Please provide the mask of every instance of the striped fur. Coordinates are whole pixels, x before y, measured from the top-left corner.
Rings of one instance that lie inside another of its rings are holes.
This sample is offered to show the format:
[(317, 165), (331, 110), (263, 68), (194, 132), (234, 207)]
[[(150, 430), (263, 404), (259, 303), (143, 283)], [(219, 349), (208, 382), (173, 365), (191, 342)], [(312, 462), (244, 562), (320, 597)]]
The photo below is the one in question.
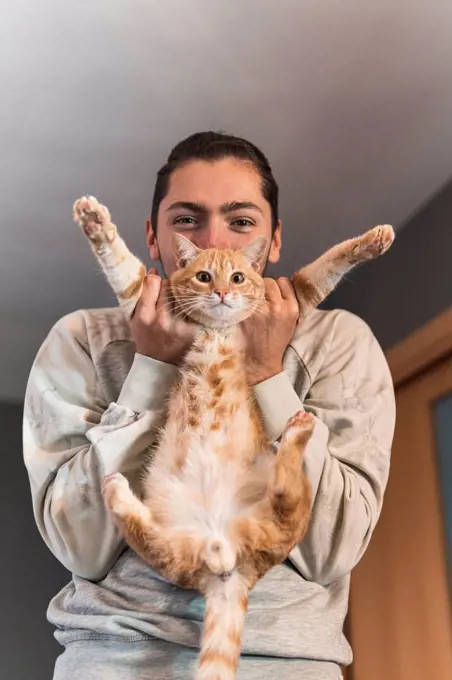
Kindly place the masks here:
[(201, 643), (197, 680), (234, 680), (239, 662), (241, 649), (241, 642), (248, 602), (248, 589), (238, 575), (234, 574), (228, 582), (223, 583), (217, 579), (212, 579), (211, 587), (207, 592), (204, 625)]

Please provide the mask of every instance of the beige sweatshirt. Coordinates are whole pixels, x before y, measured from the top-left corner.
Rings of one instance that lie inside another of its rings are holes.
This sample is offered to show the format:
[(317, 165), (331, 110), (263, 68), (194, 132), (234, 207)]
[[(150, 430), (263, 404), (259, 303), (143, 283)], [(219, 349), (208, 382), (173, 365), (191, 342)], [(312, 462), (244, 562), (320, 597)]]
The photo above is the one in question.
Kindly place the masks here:
[[(23, 433), (24, 460), (29, 475), (35, 519), (44, 541), (59, 561), (73, 574), (71, 582), (49, 603), (48, 618), (57, 627), (56, 638), (63, 644), (86, 639), (167, 640), (180, 650), (197, 648), (202, 619), (203, 599), (168, 584), (123, 543), (103, 504), (101, 493), (103, 476), (117, 470), (134, 480), (142, 463), (144, 450), (153, 443), (163, 412), (165, 398), (177, 374), (178, 368), (135, 353), (129, 329), (119, 308), (75, 311), (56, 323), (40, 348), (31, 371), (25, 397)], [(249, 655), (350, 663), (352, 653), (341, 631), (347, 608), (350, 573), (367, 547), (380, 512), (388, 476), (395, 419), (395, 401), (391, 376), (383, 353), (368, 326), (356, 316), (341, 310), (325, 312), (316, 310), (300, 325), (284, 357), (284, 372), (256, 386), (254, 391), (271, 439), (278, 440), (289, 417), (302, 408), (314, 414), (317, 423), (305, 459), (314, 497), (313, 512), (309, 533), (284, 564), (272, 569), (252, 591), (242, 653)]]

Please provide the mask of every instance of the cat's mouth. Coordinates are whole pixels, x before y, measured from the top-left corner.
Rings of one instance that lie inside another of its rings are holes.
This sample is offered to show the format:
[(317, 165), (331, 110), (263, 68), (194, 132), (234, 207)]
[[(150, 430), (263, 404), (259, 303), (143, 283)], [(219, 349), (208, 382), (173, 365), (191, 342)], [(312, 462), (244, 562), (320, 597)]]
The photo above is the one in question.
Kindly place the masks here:
[(207, 305), (203, 311), (204, 316), (210, 318), (213, 322), (228, 323), (234, 323), (238, 322), (238, 318), (243, 310), (242, 310), (232, 303), (224, 300)]
[(235, 313), (239, 311), (235, 306), (225, 301), (221, 301), (217, 303), (210, 306), (207, 311), (212, 311), (216, 314), (220, 314), (222, 316), (226, 316), (224, 315), (230, 316)]
[(213, 305), (214, 308), (225, 306), (231, 309), (233, 309), (233, 305), (224, 300), (220, 300), (218, 303)]
[(214, 304), (209, 304), (198, 310), (192, 315), (193, 320), (207, 327), (221, 329), (237, 325), (249, 316), (250, 311), (232, 303), (219, 302)]

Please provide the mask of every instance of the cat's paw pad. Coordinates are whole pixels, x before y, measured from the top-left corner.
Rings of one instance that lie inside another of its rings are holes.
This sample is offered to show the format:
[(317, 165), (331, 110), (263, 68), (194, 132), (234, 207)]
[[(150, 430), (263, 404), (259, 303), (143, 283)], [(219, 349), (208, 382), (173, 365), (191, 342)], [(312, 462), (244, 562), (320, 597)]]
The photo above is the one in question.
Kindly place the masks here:
[(236, 564), (236, 553), (228, 541), (222, 538), (215, 538), (207, 542), (202, 553), (202, 558), (209, 571), (216, 575), (226, 579), (226, 575), (230, 575), (234, 569)]
[(104, 479), (104, 483), (102, 493), (106, 506), (114, 513), (120, 515), (125, 514), (129, 509), (133, 495), (128, 481), (122, 474), (118, 473), (108, 474)]
[(393, 227), (390, 225), (380, 225), (365, 233), (359, 240), (358, 244), (355, 246), (354, 253), (362, 259), (373, 259), (385, 253), (391, 246), (395, 238), (395, 233)]
[(295, 441), (300, 438), (304, 438), (312, 433), (315, 424), (314, 417), (309, 413), (302, 411), (300, 411), (290, 418), (282, 435), (281, 444), (291, 441)]
[(114, 226), (111, 222), (111, 217), (108, 208), (100, 204), (97, 199), (91, 196), (84, 196), (75, 202), (73, 208), (73, 213), (74, 219), (79, 225), (90, 240), (97, 244), (106, 243), (110, 243), (114, 238), (116, 231)]

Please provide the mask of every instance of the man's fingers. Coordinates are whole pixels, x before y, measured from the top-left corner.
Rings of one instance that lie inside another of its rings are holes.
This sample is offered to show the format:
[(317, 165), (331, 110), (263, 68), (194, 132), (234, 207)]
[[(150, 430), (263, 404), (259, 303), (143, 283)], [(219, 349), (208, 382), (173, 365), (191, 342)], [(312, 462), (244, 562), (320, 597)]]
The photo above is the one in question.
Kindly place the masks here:
[(144, 279), (143, 284), (143, 289), (135, 310), (134, 316), (139, 317), (143, 323), (150, 323), (154, 319), (156, 311), (156, 307), (160, 292), (161, 284), (162, 280), (153, 267)]
[(274, 314), (278, 315), (282, 314), (289, 317), (298, 318), (299, 314), (299, 306), (293, 286), (289, 279), (281, 277), (276, 280), (270, 278), (264, 279), (265, 283), (265, 297), (270, 308)]
[(300, 306), (298, 302), (292, 282), (282, 275), (277, 281), (277, 283), (281, 292), (281, 296), (284, 301), (284, 305), (285, 309), (289, 314), (292, 318), (297, 319), (300, 315)]
[(274, 279), (270, 278), (264, 278), (265, 292), (265, 298), (271, 303), (277, 303), (281, 301), (281, 292), (277, 283)]
[(292, 282), (288, 279), (284, 277), (280, 277), (277, 281), (284, 302), (285, 308), (289, 311), (290, 315), (297, 319), (300, 313), (299, 303), (297, 298), (295, 292)]
[(289, 279), (285, 277), (281, 277), (276, 280), (277, 284), (281, 293), (282, 298), (285, 300), (296, 300), (295, 292), (294, 291), (293, 286)]
[(160, 289), (159, 295), (156, 306), (157, 311), (160, 312), (162, 311), (167, 312), (171, 311), (171, 299), (169, 281), (166, 279), (162, 279)]

